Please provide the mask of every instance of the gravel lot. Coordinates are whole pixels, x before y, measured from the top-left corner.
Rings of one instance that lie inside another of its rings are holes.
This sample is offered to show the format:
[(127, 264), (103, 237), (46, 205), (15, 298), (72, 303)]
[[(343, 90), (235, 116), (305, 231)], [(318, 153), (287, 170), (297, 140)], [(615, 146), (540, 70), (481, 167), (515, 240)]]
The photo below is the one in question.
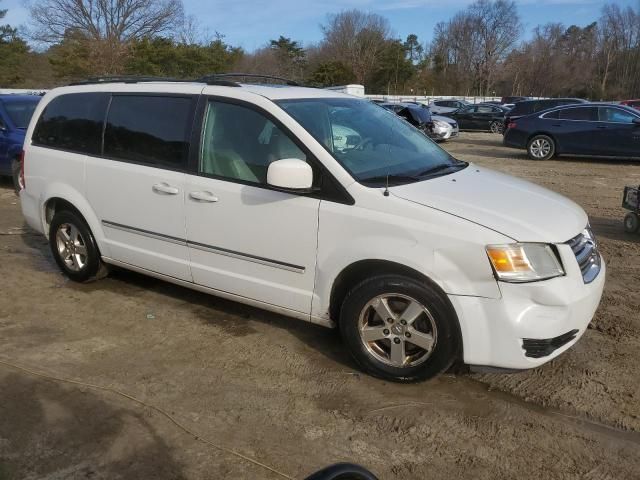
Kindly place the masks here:
[[(640, 479), (640, 235), (626, 235), (622, 228), (621, 192), (624, 184), (640, 184), (640, 164), (573, 158), (539, 163), (528, 160), (523, 152), (502, 148), (498, 134), (465, 133), (444, 147), (460, 158), (528, 179), (573, 198), (587, 210), (609, 268), (606, 293), (590, 329), (576, 347), (541, 369), (510, 375), (447, 375), (427, 383), (400, 386), (361, 375), (343, 350), (335, 332), (122, 271), (94, 284), (80, 285), (66, 281), (55, 266), (44, 239), (24, 228), (18, 201), (5, 180), (0, 187), (0, 479), (275, 479), (283, 477), (229, 453), (229, 449), (257, 460), (293, 478), (301, 478), (326, 464), (350, 460), (369, 467), (382, 479)], [(47, 374), (118, 390), (146, 402), (146, 407), (111, 391), (45, 379), (10, 366), (6, 362)], [(160, 408), (201, 438), (193, 438), (153, 407)]]

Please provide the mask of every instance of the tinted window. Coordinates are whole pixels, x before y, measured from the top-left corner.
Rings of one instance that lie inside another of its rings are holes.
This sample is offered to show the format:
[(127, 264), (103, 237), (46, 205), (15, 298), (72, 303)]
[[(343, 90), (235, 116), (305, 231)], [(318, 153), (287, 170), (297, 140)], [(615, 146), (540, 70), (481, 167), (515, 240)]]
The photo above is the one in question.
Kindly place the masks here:
[(475, 108), (477, 108), (477, 112), (480, 113), (493, 113), (494, 111), (494, 109), (492, 107), (488, 106), (479, 106)]
[(58, 96), (49, 103), (38, 120), (32, 139), (33, 144), (42, 146), (62, 149), (74, 152), (91, 154), (95, 155), (100, 154), (103, 122), (105, 113), (109, 98), (109, 94), (101, 93), (77, 93)]
[[(306, 155), (291, 139), (270, 120), (255, 110), (242, 106), (218, 102), (210, 102), (205, 119), (200, 162), (200, 172), (211, 175), (248, 182), (266, 184), (268, 165), (275, 160), (295, 158), (307, 161)], [(349, 132), (347, 128), (333, 134), (340, 137), (340, 141), (348, 142)], [(329, 129), (317, 132), (327, 143), (332, 141)]]
[(572, 120), (593, 121), (597, 120), (597, 108), (591, 107), (578, 107), (574, 108), (568, 108), (560, 110), (559, 115), (559, 119)]
[(113, 96), (108, 114), (105, 135), (104, 155), (111, 158), (160, 166), (179, 168), (186, 164), (192, 120), (192, 99), (183, 97), (142, 96), (130, 95)]
[(599, 120), (604, 122), (625, 123), (632, 123), (636, 117), (630, 113), (625, 111), (621, 109), (609, 107), (599, 107)]
[(511, 112), (512, 115), (527, 115), (534, 112), (536, 107), (537, 102), (533, 101), (528, 101), (526, 102), (522, 102), (516, 103), (514, 107)]
[(34, 100), (22, 101), (13, 101), (4, 104), (5, 109), (15, 127), (19, 129), (25, 129), (27, 128), (35, 109), (39, 102), (39, 98)]

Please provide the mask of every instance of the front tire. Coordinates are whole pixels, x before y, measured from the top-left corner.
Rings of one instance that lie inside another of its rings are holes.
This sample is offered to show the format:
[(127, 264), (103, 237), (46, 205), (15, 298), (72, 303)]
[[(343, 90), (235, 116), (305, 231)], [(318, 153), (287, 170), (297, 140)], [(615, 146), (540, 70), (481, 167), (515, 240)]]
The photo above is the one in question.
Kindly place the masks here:
[(624, 228), (627, 233), (634, 233), (638, 232), (640, 224), (640, 220), (638, 214), (630, 212), (625, 215), (624, 221)]
[(51, 222), (49, 233), (49, 243), (54, 258), (59, 267), (71, 280), (84, 283), (106, 276), (107, 269), (102, 260), (94, 238), (84, 219), (77, 213), (66, 209), (55, 214)]
[(546, 135), (536, 135), (528, 141), (527, 150), (529, 157), (533, 160), (547, 160), (551, 158), (555, 155), (556, 148), (554, 140), (550, 137)]
[(447, 370), (458, 357), (460, 345), (456, 315), (446, 296), (433, 286), (407, 277), (396, 275), (385, 275), (371, 278), (360, 283), (349, 292), (342, 305), (339, 322), (342, 338), (356, 362), (366, 372), (374, 376), (393, 381), (408, 382), (429, 379)]

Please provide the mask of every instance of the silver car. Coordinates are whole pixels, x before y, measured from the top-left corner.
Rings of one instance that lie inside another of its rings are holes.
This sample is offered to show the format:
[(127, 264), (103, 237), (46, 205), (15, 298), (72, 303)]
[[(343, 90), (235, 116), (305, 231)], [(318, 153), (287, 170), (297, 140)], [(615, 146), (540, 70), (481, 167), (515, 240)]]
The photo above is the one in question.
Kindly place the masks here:
[(430, 137), (437, 141), (445, 141), (449, 139), (457, 137), (459, 133), (459, 127), (457, 121), (451, 118), (439, 115), (432, 115), (433, 126), (432, 129), (433, 133)]
[(446, 114), (457, 110), (471, 104), (463, 100), (449, 99), (445, 100), (434, 100), (430, 102), (428, 106), (433, 114)]

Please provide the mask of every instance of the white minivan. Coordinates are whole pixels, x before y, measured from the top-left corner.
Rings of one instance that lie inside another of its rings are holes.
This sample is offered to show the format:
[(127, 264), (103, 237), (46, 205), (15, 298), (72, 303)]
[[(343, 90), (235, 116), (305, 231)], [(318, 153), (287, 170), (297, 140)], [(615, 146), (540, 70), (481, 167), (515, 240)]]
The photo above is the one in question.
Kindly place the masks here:
[(71, 279), (83, 282), (104, 276), (109, 265), (137, 271), (178, 284), (325, 326), (339, 327), (345, 346), (364, 370), (382, 378), (404, 381), (426, 379), (446, 370), (456, 361), (474, 366), (516, 369), (535, 368), (567, 350), (584, 333), (600, 301), (606, 272), (585, 212), (572, 201), (533, 184), (456, 159), (396, 115), (371, 102), (337, 92), (286, 85), (255, 85), (215, 79), (205, 83), (139, 80), (79, 84), (50, 91), (39, 104), (27, 132), (24, 150), (21, 204), (28, 225), (47, 236), (57, 264)]

